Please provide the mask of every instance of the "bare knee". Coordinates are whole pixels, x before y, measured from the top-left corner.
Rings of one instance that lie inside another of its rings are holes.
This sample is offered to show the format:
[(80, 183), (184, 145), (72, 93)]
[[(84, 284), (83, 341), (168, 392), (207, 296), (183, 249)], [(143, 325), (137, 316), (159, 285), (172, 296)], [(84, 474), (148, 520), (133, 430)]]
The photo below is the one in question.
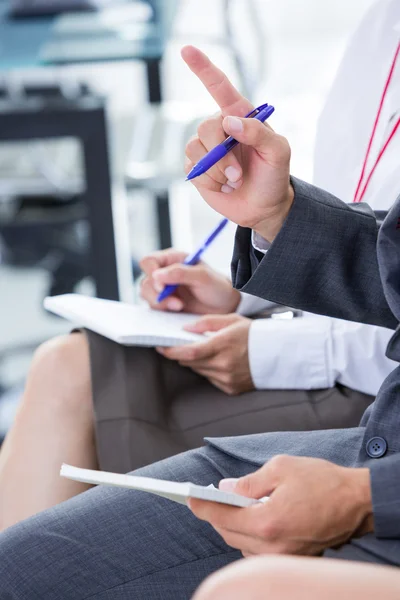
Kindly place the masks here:
[(265, 600), (266, 597), (270, 600), (291, 600), (293, 591), (287, 595), (283, 585), (287, 579), (293, 559), (288, 559), (284, 557), (270, 556), (261, 556), (263, 557), (247, 558), (222, 569), (205, 580), (196, 593), (193, 600), (231, 600)]
[(75, 333), (54, 338), (44, 343), (36, 350), (29, 373), (24, 397), (26, 401), (38, 403), (44, 402), (65, 411), (71, 408), (84, 409), (84, 405), (91, 402), (91, 382), (89, 349), (85, 334)]

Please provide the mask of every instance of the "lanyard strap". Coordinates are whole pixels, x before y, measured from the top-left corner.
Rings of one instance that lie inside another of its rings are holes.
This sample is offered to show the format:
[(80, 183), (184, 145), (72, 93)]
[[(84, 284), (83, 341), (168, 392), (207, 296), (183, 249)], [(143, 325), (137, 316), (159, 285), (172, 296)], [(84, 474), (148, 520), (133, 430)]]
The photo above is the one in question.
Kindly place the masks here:
[(386, 141), (382, 147), (372, 168), (368, 175), (364, 185), (361, 189), (364, 180), (366, 168), (370, 153), (385, 100), (395, 69), (396, 64), (400, 51), (400, 43), (399, 41), (395, 53), (387, 79), (385, 83), (378, 110), (370, 137), (360, 176), (354, 196), (353, 202), (361, 202), (365, 194), (373, 174), (377, 167), (390, 142), (393, 138), (400, 125), (400, 116), (396, 121)]

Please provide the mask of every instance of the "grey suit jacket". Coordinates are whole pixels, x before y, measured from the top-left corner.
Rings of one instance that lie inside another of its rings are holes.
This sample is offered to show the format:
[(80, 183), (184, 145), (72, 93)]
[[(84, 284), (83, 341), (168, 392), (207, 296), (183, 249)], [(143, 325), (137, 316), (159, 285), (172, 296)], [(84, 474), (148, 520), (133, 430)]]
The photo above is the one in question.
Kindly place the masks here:
[[(251, 244), (251, 231), (238, 227), (232, 265), (233, 283), (239, 290), (282, 304), (321, 314), (396, 329), (400, 319), (400, 197), (382, 222), (367, 205), (347, 205), (326, 192), (293, 178), (295, 197), (292, 208), (281, 230), (265, 256), (255, 251)], [(309, 432), (268, 433), (236, 438), (210, 439), (209, 443), (234, 456), (260, 465), (278, 453), (320, 457), (345, 466), (366, 466), (370, 467), (375, 528), (375, 536), (367, 536), (358, 543), (373, 546), (374, 551), (400, 563), (400, 367), (397, 367), (384, 382), (375, 401), (364, 415), (358, 428)], [(400, 332), (398, 327), (389, 344), (387, 354), (400, 363)]]

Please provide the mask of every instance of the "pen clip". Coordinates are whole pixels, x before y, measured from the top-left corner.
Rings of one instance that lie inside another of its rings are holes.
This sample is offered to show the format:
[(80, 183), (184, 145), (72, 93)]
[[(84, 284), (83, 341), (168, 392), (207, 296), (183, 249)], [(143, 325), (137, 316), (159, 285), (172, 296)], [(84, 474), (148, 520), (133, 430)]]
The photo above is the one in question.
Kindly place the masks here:
[(259, 113), (260, 111), (269, 106), (268, 102), (255, 108), (246, 115), (245, 116), (244, 118), (247, 118), (252, 117)]

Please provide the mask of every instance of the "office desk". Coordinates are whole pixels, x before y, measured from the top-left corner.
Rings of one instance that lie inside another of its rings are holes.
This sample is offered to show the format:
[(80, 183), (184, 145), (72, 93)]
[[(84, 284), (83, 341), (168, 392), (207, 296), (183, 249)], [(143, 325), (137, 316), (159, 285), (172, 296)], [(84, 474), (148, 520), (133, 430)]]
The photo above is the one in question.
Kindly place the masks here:
[[(55, 138), (72, 136), (80, 139), (83, 145), (85, 161), (86, 191), (84, 195), (88, 208), (91, 231), (92, 270), (96, 285), (97, 295), (110, 299), (120, 299), (121, 269), (118, 274), (117, 254), (115, 243), (107, 137), (105, 105), (101, 98), (94, 98), (80, 101), (65, 101), (41, 108), (40, 104), (5, 102), (0, 107), (0, 141)], [(160, 66), (179, 0), (148, 0), (153, 8), (153, 18), (138, 28), (139, 34), (136, 40), (132, 34), (129, 39), (122, 38), (116, 30), (96, 27), (84, 33), (78, 29), (67, 33), (59, 31), (61, 17), (43, 18), (20, 20), (10, 20), (7, 16), (8, 2), (0, 0), (0, 71), (6, 72), (14, 69), (117, 60), (140, 60), (146, 62), (149, 102), (160, 102), (162, 98), (160, 76)], [(85, 14), (86, 22), (96, 24), (96, 13)], [(126, 276), (128, 262), (122, 259)]]

